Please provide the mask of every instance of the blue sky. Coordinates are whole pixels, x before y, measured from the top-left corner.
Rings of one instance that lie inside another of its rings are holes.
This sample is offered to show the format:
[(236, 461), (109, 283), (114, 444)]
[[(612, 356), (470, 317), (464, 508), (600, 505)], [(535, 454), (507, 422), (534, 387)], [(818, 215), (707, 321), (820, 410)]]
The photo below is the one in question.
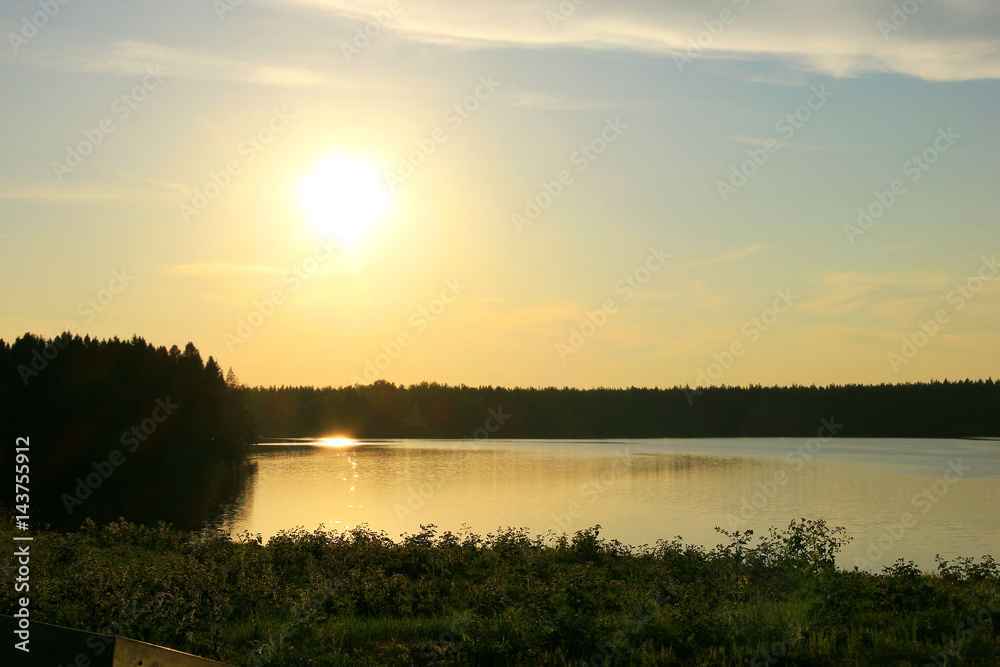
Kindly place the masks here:
[[(878, 382), (997, 376), (1000, 281), (995, 280), (1000, 50), (1000, 6), (983, 1), (911, 2), (894, 15), (892, 2), (589, 2), (376, 2), (338, 0), (82, 3), (7, 2), (0, 10), (2, 97), (0, 101), (0, 279), (4, 284), (0, 336), (9, 339), (27, 331), (53, 336), (72, 322), (81, 333), (142, 337), (165, 345), (190, 341), (253, 384), (343, 384), (380, 377), (399, 382), (598, 386), (776, 383)], [(421, 144), (434, 149), (391, 194), (391, 214), (366, 233), (365, 243), (326, 256), (297, 193), (315, 166), (338, 154), (395, 174)], [(196, 216), (182, 213), (231, 162), (239, 167)], [(70, 171), (53, 166), (89, 136), (102, 140)], [(858, 208), (876, 211), (892, 197), (884, 213), (858, 234)], [(548, 204), (529, 226), (516, 222), (530, 207), (526, 200)], [(796, 297), (787, 312), (771, 312), (780, 289)], [(671, 258), (646, 276), (651, 247)], [(437, 303), (450, 280), (464, 287), (453, 301)], [(118, 292), (108, 286), (121, 269), (134, 278)], [(639, 276), (639, 290), (616, 290), (622, 278)], [(562, 174), (568, 181), (549, 203), (545, 196)], [(615, 312), (594, 315), (611, 299)]]

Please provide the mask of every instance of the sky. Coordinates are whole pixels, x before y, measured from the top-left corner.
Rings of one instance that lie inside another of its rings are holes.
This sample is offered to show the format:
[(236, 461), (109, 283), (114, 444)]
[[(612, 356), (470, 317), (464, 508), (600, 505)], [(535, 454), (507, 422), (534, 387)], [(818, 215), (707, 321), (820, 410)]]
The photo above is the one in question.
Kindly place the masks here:
[[(1000, 4), (987, 0), (869, 1), (719, 0), (649, 1), (213, 0), (34, 1), (0, 5), (0, 338), (10, 341), (24, 333), (141, 337), (156, 345), (193, 344), (251, 385), (346, 385), (372, 382), (595, 387), (903, 382), (1000, 376), (999, 225)], [(304, 205), (307, 183), (320, 203)]]

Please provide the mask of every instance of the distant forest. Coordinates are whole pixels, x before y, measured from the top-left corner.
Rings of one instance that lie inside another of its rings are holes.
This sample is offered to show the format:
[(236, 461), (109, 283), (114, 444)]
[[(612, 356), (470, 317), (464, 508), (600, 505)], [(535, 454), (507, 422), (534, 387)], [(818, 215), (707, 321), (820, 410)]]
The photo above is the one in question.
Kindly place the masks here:
[(30, 481), (30, 516), (58, 526), (77, 524), (84, 516), (112, 520), (121, 515), (137, 521), (164, 518), (183, 526), (186, 516), (203, 516), (239, 485), (234, 472), (243, 463), (248, 446), (256, 441), (256, 432), (243, 393), (228, 383), (215, 359), (204, 360), (191, 342), (184, 349), (155, 347), (138, 337), (127, 340), (99, 340), (66, 334), (50, 340), (27, 334), (10, 344), (0, 339), (0, 432), (5, 446), (0, 450), (0, 468), (6, 475), (15, 473), (13, 454), (17, 438), (29, 438), (27, 469)]
[(991, 380), (872, 386), (667, 388), (578, 389), (446, 386), (426, 383), (404, 387), (380, 380), (370, 385), (335, 388), (242, 386), (231, 369), (226, 375), (214, 359), (203, 360), (195, 345), (155, 347), (141, 338), (101, 340), (67, 334), (49, 340), (26, 333), (12, 343), (0, 342), (0, 469), (15, 473), (14, 449), (20, 438), (30, 438), (31, 515), (59, 526), (78, 524), (86, 516), (105, 521), (121, 516), (139, 523), (164, 519), (183, 527), (198, 524), (245, 488), (254, 466), (247, 458), (250, 445), (267, 438), (346, 436), (358, 438), (587, 438), (810, 437), (831, 421), (840, 437), (1000, 437), (1000, 384)]
[(1000, 437), (1000, 382), (989, 380), (905, 384), (769, 387), (757, 386), (737, 387), (650, 389), (644, 388), (583, 390), (449, 386), (426, 383), (404, 387), (382, 381), (366, 386), (336, 388), (278, 387), (244, 389), (262, 437), (312, 437), (344, 435), (362, 438), (414, 437), (419, 438), (574, 438), (815, 437), (824, 419), (841, 425), (838, 437)]

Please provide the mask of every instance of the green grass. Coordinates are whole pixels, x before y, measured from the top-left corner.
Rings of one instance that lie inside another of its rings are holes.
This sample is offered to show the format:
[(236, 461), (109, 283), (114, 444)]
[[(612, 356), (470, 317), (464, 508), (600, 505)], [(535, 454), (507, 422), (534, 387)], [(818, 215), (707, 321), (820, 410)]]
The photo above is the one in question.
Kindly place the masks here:
[[(118, 620), (123, 635), (239, 665), (734, 665), (1000, 665), (996, 617), (1000, 614), (1000, 567), (991, 557), (940, 564), (936, 573), (923, 573), (903, 561), (879, 574), (836, 569), (834, 558), (846, 541), (843, 530), (803, 519), (754, 541), (751, 533), (724, 533), (730, 542), (710, 551), (673, 541), (637, 549), (599, 538), (599, 527), (549, 541), (515, 529), (488, 535), (437, 533), (433, 525), (398, 542), (363, 527), (344, 532), (289, 530), (264, 543), (257, 536), (178, 532), (167, 526), (146, 527), (120, 522), (100, 527), (89, 524), (76, 533), (42, 532), (32, 542), (32, 619), (88, 631), (99, 631)], [(4, 570), (0, 612), (12, 614), (15, 599), (10, 568)], [(11, 525), (0, 528), (0, 539), (11, 544)]]

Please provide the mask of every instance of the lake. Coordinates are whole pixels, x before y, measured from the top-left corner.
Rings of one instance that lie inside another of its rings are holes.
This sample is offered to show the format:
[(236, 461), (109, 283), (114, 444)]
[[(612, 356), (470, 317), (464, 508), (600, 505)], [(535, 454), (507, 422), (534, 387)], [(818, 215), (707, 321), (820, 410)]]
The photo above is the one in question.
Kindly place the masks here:
[(422, 523), (457, 532), (465, 526), (482, 535), (502, 527), (527, 527), (532, 534), (569, 533), (600, 523), (602, 536), (637, 546), (680, 536), (685, 542), (711, 547), (725, 540), (713, 527), (765, 533), (768, 526), (786, 527), (793, 518), (825, 519), (831, 525), (844, 526), (854, 540), (839, 557), (839, 566), (878, 570), (900, 558), (915, 561), (922, 569), (934, 569), (936, 553), (944, 557), (1000, 555), (1000, 442), (965, 440), (863, 439), (810, 440), (790, 438), (744, 439), (561, 441), (528, 440), (448, 441), (415, 440), (362, 442), (341, 439), (314, 441), (262, 443), (251, 457), (257, 468), (238, 501), (219, 519), (230, 532), (248, 531), (269, 537), (291, 527), (347, 529), (363, 523), (394, 538), (418, 532)]

